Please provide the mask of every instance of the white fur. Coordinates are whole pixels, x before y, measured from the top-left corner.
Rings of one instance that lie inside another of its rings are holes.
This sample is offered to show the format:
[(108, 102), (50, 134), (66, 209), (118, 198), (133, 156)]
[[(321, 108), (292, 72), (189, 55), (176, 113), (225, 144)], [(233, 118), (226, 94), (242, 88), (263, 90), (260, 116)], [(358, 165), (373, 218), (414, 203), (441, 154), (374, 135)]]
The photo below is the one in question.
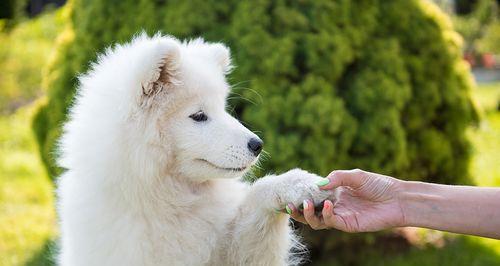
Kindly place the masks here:
[[(251, 186), (238, 180), (257, 159), (247, 148), (248, 139), (258, 138), (225, 111), (225, 102), (229, 89), (224, 76), (231, 68), (229, 51), (224, 45), (206, 43), (200, 39), (182, 43), (172, 37), (157, 35), (151, 38), (142, 34), (127, 44), (108, 49), (86, 75), (80, 77), (80, 86), (60, 143), (60, 165), (68, 170), (59, 178), (58, 195), (58, 208), (62, 230), (59, 260), (60, 265), (279, 265), (295, 263), (289, 252), (293, 242), (286, 214), (274, 212), (289, 202), (299, 204), (305, 198), (324, 199), (329, 195), (318, 190), (314, 183), (319, 177), (301, 170), (293, 170), (281, 175), (264, 177)], [(188, 116), (201, 110), (209, 116), (207, 122), (195, 122)], [(221, 169), (246, 167), (243, 171)]]

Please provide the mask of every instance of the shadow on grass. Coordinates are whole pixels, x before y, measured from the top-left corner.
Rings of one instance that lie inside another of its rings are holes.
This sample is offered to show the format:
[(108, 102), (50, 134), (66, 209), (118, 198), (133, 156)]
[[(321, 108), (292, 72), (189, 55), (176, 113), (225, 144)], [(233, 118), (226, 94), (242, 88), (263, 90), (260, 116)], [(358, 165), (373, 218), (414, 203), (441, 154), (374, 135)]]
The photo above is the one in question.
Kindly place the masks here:
[(486, 245), (473, 238), (464, 236), (459, 236), (447, 241), (446, 245), (440, 248), (431, 246), (420, 248), (412, 246), (408, 248), (403, 248), (396, 252), (393, 248), (389, 247), (390, 252), (383, 242), (369, 246), (351, 246), (351, 252), (356, 253), (357, 259), (344, 260), (341, 252), (337, 253), (332, 249), (330, 258), (325, 258), (320, 261), (309, 264), (312, 265), (354, 265), (387, 266), (432, 266), (436, 265), (445, 266), (465, 266), (500, 265), (500, 255)]
[(52, 266), (56, 265), (55, 262), (55, 257), (57, 253), (58, 248), (57, 247), (57, 243), (55, 239), (48, 239), (44, 244), (41, 249), (37, 252), (27, 261), (25, 265), (28, 266)]

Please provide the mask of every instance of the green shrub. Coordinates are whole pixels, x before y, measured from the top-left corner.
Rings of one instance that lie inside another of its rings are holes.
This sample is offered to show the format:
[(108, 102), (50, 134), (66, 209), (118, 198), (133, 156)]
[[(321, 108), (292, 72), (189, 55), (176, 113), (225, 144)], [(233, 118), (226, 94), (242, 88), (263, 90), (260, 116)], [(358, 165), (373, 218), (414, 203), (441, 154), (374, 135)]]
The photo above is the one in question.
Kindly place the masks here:
[[(478, 119), (468, 95), (472, 84), (467, 66), (461, 59), (460, 37), (453, 31), (449, 19), (428, 1), (411, 0), (377, 1), (360, 0), (274, 1), (267, 0), (249, 1), (145, 1), (84, 1), (74, 0), (71, 21), (58, 55), (50, 66), (45, 85), (49, 91), (48, 103), (40, 112), (34, 124), (45, 160), (53, 176), (57, 171), (52, 159), (55, 141), (74, 93), (76, 74), (85, 71), (98, 52), (115, 42), (123, 42), (142, 29), (151, 34), (159, 30), (181, 38), (202, 36), (211, 41), (223, 41), (231, 47), (234, 61), (237, 67), (229, 80), (238, 82), (235, 87), (234, 112), (263, 137), (270, 158), (263, 162), (263, 171), (283, 171), (297, 166), (325, 175), (333, 169), (357, 167), (410, 179), (450, 183), (468, 183), (469, 144), (465, 136), (465, 128)], [(316, 251), (321, 247), (334, 247), (349, 237), (343, 234), (340, 238), (314, 237)]]

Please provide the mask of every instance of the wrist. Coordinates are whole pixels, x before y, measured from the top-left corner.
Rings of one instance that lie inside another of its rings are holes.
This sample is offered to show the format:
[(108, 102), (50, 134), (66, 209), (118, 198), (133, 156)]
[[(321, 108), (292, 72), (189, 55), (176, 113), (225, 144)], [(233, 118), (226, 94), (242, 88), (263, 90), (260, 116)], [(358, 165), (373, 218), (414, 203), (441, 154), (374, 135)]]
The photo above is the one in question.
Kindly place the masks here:
[(435, 218), (435, 215), (439, 215), (441, 211), (440, 209), (441, 199), (436, 192), (436, 185), (433, 184), (415, 181), (403, 181), (402, 188), (399, 195), (399, 200), (403, 215), (403, 224), (400, 226), (424, 227), (428, 228), (433, 226), (429, 223)]

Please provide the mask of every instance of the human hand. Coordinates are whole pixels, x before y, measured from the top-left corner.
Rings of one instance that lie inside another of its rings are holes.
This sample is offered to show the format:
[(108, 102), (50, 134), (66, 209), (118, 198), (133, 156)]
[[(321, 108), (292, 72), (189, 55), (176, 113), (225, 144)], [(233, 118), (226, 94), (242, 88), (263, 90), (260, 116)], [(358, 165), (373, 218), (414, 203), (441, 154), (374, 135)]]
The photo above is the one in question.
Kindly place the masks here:
[(292, 218), (298, 221), (309, 225), (314, 229), (334, 228), (340, 230), (348, 232), (367, 232), (376, 231), (399, 226), (404, 226), (405, 222), (405, 218), (399, 197), (403, 181), (387, 176), (355, 169), (356, 170), (344, 170), (334, 171), (326, 178), (320, 182), (318, 184), (322, 190), (336, 190), (335, 197), (333, 201), (327, 199), (324, 203), (321, 215), (316, 216), (314, 212), (314, 207), (312, 201), (308, 200), (303, 202), (304, 207), (303, 214), (292, 204), (287, 205)]

